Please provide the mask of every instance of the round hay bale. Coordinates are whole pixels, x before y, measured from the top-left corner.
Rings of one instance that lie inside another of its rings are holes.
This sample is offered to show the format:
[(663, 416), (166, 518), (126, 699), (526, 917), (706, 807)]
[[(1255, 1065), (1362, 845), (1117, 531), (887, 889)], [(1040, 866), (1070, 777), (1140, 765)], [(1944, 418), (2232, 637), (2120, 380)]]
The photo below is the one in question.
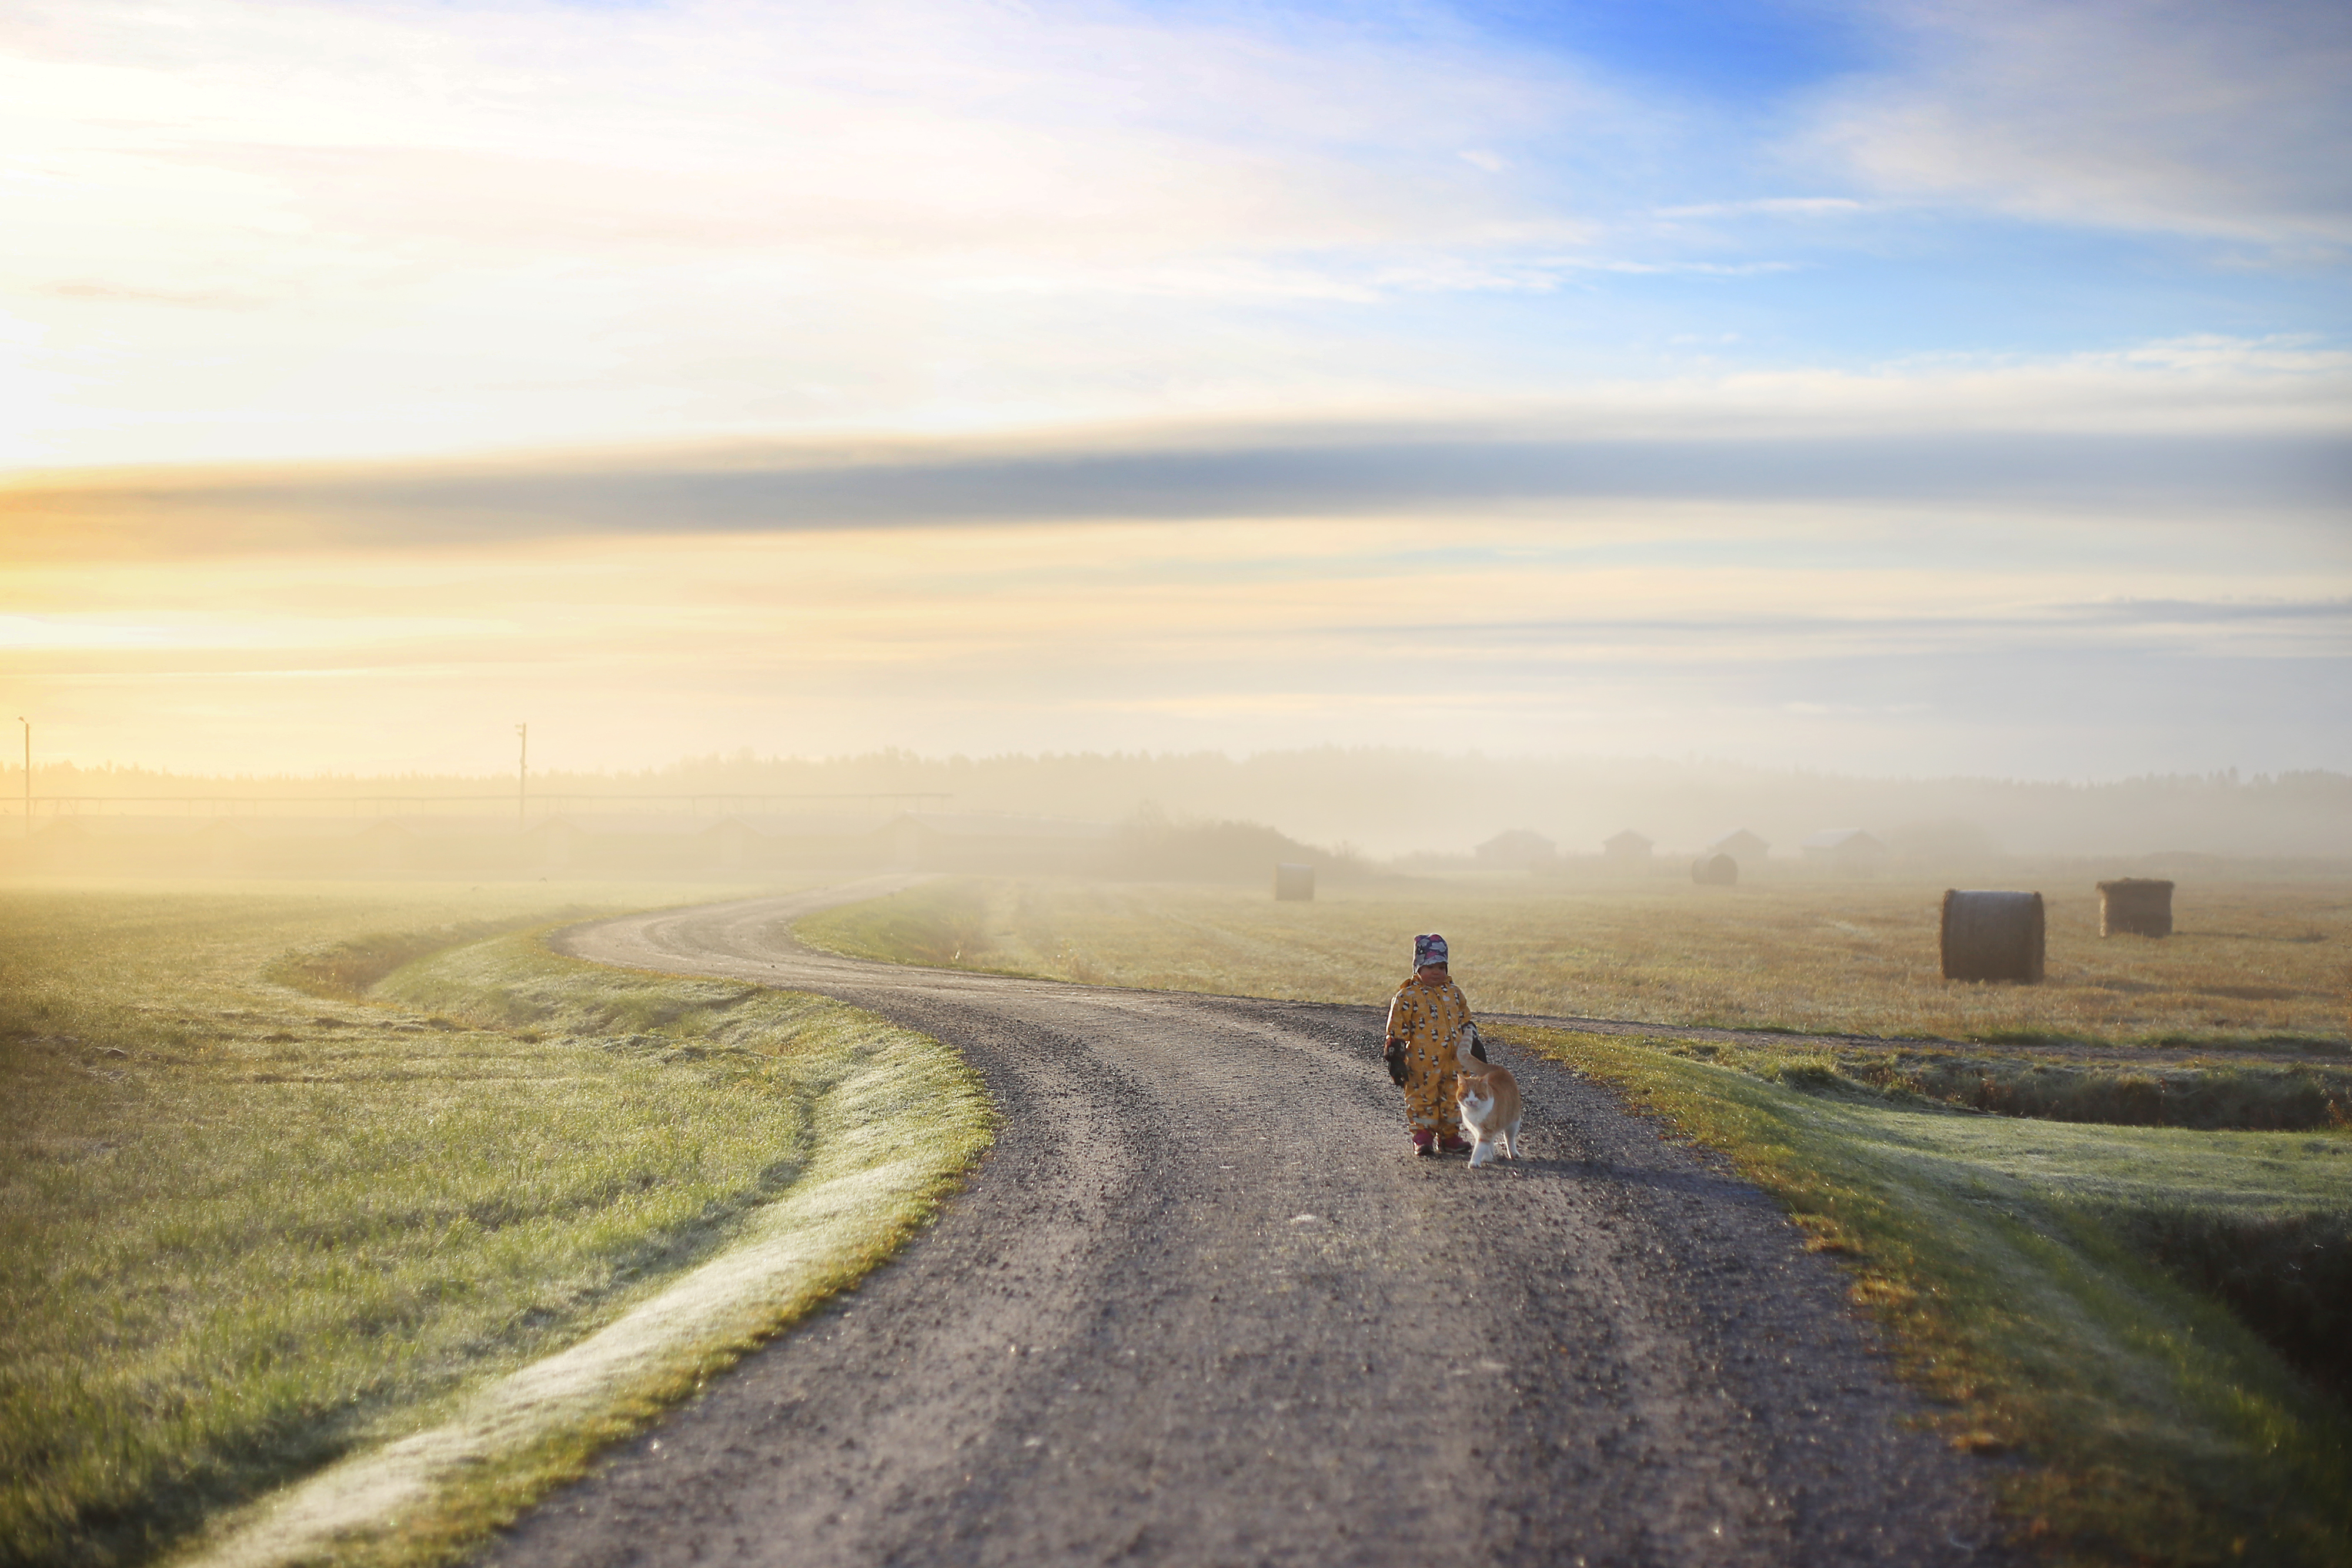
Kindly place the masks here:
[(1278, 863), (1275, 870), (1274, 898), (1277, 901), (1313, 901), (1315, 873), (1312, 865), (1293, 863)]
[(2125, 878), (2096, 883), (2100, 897), (2100, 936), (2136, 935), (2155, 937), (2169, 936), (2173, 928), (2171, 901), (2175, 883), (2161, 879)]
[(1691, 868), (1692, 880), (1696, 884), (1712, 886), (1731, 886), (1737, 884), (1738, 873), (1738, 862), (1727, 853), (1703, 854), (1693, 861)]
[(2044, 904), (2040, 893), (1947, 890), (1943, 902), (1940, 942), (1942, 972), (1946, 979), (2013, 981), (2036, 985), (2043, 979), (2045, 946)]

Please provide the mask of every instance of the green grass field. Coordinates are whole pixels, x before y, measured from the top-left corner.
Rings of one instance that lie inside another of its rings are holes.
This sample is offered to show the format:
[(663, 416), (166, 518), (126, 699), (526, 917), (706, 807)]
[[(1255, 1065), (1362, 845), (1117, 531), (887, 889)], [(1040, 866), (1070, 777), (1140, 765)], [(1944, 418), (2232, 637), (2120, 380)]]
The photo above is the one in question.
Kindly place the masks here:
[(1274, 904), (1264, 888), (1123, 884), (1038, 879), (940, 882), (803, 921), (803, 936), (839, 951), (1108, 984), (1328, 1000), (1383, 1000), (1407, 970), (1413, 933), (1441, 930), (1452, 942), (1455, 975), (1480, 1011), (1826, 1032), (1985, 1040), (2056, 1037), (2119, 1042), (2241, 1043), (2277, 1037), (2343, 1046), (2352, 975), (2352, 887), (2321, 883), (2182, 887), (2176, 899), (2177, 935), (2162, 940), (2099, 937), (2092, 887), (2042, 887), (2049, 903), (2048, 983), (2036, 987), (1949, 984), (1939, 978), (1937, 935), (1943, 883), (1782, 882), (1721, 890), (1648, 878), (1607, 885), (1517, 880), (1379, 882), (1325, 889), (1313, 903)]
[[(2180, 936), (2100, 941), (2091, 899), (2060, 900), (2052, 915), (2050, 986), (1949, 985), (1936, 973), (1937, 888), (1803, 883), (1720, 892), (1641, 885), (1560, 892), (1487, 885), (1370, 884), (1306, 904), (1275, 904), (1259, 890), (964, 880), (935, 883), (801, 922), (803, 937), (865, 956), (1155, 988), (1359, 1002), (1382, 1001), (1404, 976), (1414, 931), (1444, 930), (1459, 977), (1478, 1010), (1979, 1040), (1963, 1047), (1786, 1039), (1769, 1045), (1508, 1028), (1505, 1037), (1616, 1086), (1676, 1133), (1727, 1155), (1852, 1273), (1856, 1301), (1887, 1327), (1906, 1375), (1941, 1402), (1944, 1431), (1958, 1448), (2002, 1455), (2010, 1512), (2021, 1535), (2060, 1562), (2341, 1563), (2352, 1549), (2352, 1074), (2341, 1028), (2352, 890), (2309, 885), (2199, 892), (2179, 901)], [(2091, 1040), (2062, 1051), (2020, 1041)]]
[(1799, 1072), (1801, 1089), (1742, 1066), (1696, 1059), (1624, 1038), (1513, 1028), (1500, 1034), (1617, 1086), (1682, 1134), (1726, 1153), (1852, 1272), (1855, 1298), (1888, 1325), (1906, 1376), (1944, 1403), (1943, 1430), (1958, 1448), (2021, 1454), (2031, 1464), (2006, 1473), (2010, 1510), (2023, 1536), (2063, 1562), (2328, 1564), (2352, 1560), (2352, 1410), (2309, 1371), (2300, 1372), (2162, 1248), (2166, 1238), (2235, 1252), (2269, 1231), (2318, 1228), (2333, 1246), (2314, 1298), (2269, 1305), (2296, 1311), (2341, 1379), (2352, 1294), (2352, 1136), (2074, 1125), (1954, 1111)]
[[(692, 888), (295, 886), (267, 889), (16, 888), (0, 894), (0, 1559), (28, 1564), (131, 1563), (195, 1538), (278, 1485), (446, 1418), (487, 1382), (583, 1337), (729, 1247), (796, 1184), (874, 1166), (873, 1124), (917, 1138), (936, 1167), (894, 1187), (871, 1225), (837, 1237), (812, 1287), (646, 1365), (617, 1406), (443, 1495), (391, 1534), (340, 1545), (338, 1562), (438, 1562), (584, 1460), (586, 1452), (887, 1252), (985, 1141), (985, 1103), (951, 1054), (834, 1004), (739, 985), (629, 975), (551, 955), (533, 934), (565, 904), (638, 908), (693, 897)], [(858, 1070), (880, 1051), (925, 1094), (878, 1101)]]

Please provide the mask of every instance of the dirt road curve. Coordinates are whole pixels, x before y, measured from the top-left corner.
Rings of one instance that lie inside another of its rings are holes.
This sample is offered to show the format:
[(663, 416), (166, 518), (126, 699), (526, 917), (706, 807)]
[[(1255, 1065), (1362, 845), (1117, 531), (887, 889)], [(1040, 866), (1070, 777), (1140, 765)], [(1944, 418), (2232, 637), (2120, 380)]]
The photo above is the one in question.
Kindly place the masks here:
[(1102, 989), (847, 962), (795, 948), (784, 923), (829, 899), (764, 900), (625, 919), (575, 932), (572, 951), (630, 966), (754, 979), (834, 995), (954, 1044), (983, 1072), (1004, 1116), (1000, 1142), (967, 1192), (927, 1235), (845, 1301), (745, 1363), (698, 1401), (524, 1521), (490, 1552), (498, 1564), (1623, 1563), (1937, 1563), (1999, 1561), (1978, 1466), (1901, 1423), (1915, 1404), (1888, 1377), (1843, 1305), (1842, 1285), (1761, 1196), (1660, 1141), (1602, 1091), (1551, 1066), (1509, 1059), (1529, 1097), (1528, 1159), (1487, 1170), (1411, 1159), (1371, 1010)]

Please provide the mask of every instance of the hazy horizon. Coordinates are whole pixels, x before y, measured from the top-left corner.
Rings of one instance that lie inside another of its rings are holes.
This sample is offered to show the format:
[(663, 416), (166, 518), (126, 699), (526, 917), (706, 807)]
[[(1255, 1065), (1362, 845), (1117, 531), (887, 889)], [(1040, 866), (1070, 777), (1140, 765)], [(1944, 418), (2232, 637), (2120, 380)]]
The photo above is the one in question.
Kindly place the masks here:
[[(1564, 857), (1596, 855), (1606, 837), (1627, 828), (1654, 839), (1660, 854), (1688, 853), (1737, 829), (1760, 833), (1780, 860), (1794, 860), (1802, 837), (1832, 828), (1863, 828), (1904, 859), (1953, 863), (2006, 854), (2073, 857), (2189, 853), (2316, 862), (2352, 857), (2352, 775), (2321, 771), (2279, 776), (2169, 776), (2076, 783), (1976, 778), (1871, 779), (1695, 759), (1450, 756), (1395, 749), (1325, 747), (1233, 757), (1220, 753), (923, 756), (899, 750), (823, 758), (711, 755), (629, 774), (535, 770), (520, 791), (516, 773), (373, 777), (195, 778), (132, 769), (35, 768), (42, 821), (82, 810), (70, 798), (162, 801), (200, 795), (311, 808), (362, 800), (391, 815), (457, 799), (476, 817), (513, 822), (519, 792), (535, 821), (561, 814), (595, 819), (602, 801), (624, 810), (677, 810), (680, 798), (698, 795), (706, 813), (782, 811), (839, 832), (865, 831), (900, 810), (1030, 813), (1117, 823), (1153, 812), (1174, 821), (1255, 821), (1328, 850), (1345, 844), (1372, 856), (1461, 855), (1506, 830), (1531, 830), (1550, 838)], [(220, 806), (156, 806), (200, 826)], [(0, 768), (0, 797), (22, 784), (21, 768)]]

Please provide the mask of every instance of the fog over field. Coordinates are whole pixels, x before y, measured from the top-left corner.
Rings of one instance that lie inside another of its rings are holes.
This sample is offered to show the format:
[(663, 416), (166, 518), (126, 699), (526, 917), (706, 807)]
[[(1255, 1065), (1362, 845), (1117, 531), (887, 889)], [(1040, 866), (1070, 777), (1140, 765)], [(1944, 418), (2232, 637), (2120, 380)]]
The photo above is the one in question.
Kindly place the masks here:
[[(1694, 759), (1538, 758), (1327, 747), (1234, 758), (1215, 752), (925, 758), (905, 751), (819, 759), (710, 757), (633, 774), (537, 773), (524, 802), (531, 822), (568, 814), (617, 823), (616, 812), (809, 818), (812, 830), (864, 833), (901, 810), (1048, 816), (1125, 826), (1240, 821), (1267, 825), (1326, 852), (1351, 849), (1375, 861), (1472, 857), (1477, 845), (1515, 828), (1544, 835), (1562, 860), (1601, 855), (1602, 841), (1628, 828), (1654, 841), (1662, 863), (1744, 828), (1771, 843), (1773, 859), (1797, 862), (1802, 838), (1832, 828), (1863, 828), (1900, 860), (1939, 867), (2010, 857), (2221, 855), (2346, 870), (2352, 858), (2352, 776), (2319, 771), (2273, 776), (2154, 776), (2085, 785), (1976, 778), (1882, 779)], [(423, 813), (516, 821), (514, 776), (295, 776), (206, 778), (64, 767), (37, 771), (37, 824), (141, 815), (152, 824), (322, 818), (358, 829), (376, 816)]]

